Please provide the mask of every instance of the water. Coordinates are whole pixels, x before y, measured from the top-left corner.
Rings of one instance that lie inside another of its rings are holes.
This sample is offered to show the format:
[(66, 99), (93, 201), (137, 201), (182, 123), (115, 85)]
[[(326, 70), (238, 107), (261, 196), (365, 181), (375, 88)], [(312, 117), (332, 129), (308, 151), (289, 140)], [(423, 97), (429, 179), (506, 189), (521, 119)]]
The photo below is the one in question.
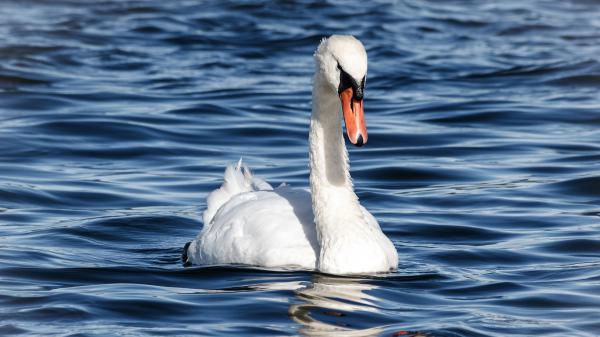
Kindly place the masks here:
[[(0, 335), (127, 336), (253, 336), (276, 335), (343, 336), (600, 336), (600, 8), (597, 1), (407, 2), (226, 2), (0, 1)], [(401, 261), (397, 273), (379, 277), (344, 278), (305, 272), (280, 272), (231, 266), (183, 268), (179, 259), (182, 246), (199, 232), (207, 193), (219, 186), (225, 165), (243, 156), (256, 173), (275, 185), (284, 182), (303, 187), (308, 185), (307, 140), (313, 51), (323, 35), (352, 32), (367, 46), (370, 62), (365, 101), (370, 140), (366, 147), (350, 150), (352, 173), (361, 202), (376, 216), (398, 250)]]

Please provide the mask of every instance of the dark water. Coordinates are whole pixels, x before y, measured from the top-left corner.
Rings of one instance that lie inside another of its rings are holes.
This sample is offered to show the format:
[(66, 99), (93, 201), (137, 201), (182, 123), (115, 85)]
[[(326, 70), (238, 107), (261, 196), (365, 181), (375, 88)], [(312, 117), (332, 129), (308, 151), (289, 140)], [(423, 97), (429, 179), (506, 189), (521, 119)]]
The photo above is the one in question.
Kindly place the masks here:
[[(0, 1), (0, 335), (128, 336), (147, 335), (257, 336), (270, 335), (341, 336), (600, 336), (600, 2), (594, 1), (408, 2), (212, 2), (34, 1)], [(324, 34), (353, 33), (366, 45), (371, 60), (365, 101), (370, 144), (351, 151), (352, 174), (362, 203), (375, 215), (396, 246), (401, 260), (397, 274), (373, 278), (342, 278), (304, 272), (278, 272), (230, 267), (182, 268), (180, 250), (200, 229), (206, 194), (219, 185), (225, 165), (243, 156), (256, 173), (274, 184), (308, 185), (307, 140), (313, 51)]]

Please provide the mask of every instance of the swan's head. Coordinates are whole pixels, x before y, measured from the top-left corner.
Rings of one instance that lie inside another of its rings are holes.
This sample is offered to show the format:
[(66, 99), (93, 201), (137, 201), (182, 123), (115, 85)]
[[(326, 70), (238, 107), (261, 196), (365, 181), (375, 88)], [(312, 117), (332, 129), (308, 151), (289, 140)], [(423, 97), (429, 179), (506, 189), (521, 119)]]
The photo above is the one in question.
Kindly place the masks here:
[(361, 42), (352, 36), (346, 35), (335, 35), (322, 40), (315, 54), (317, 69), (331, 89), (338, 94), (341, 104), (348, 138), (353, 145), (361, 146), (367, 142), (367, 132), (364, 116), (363, 99), (367, 68), (367, 53)]

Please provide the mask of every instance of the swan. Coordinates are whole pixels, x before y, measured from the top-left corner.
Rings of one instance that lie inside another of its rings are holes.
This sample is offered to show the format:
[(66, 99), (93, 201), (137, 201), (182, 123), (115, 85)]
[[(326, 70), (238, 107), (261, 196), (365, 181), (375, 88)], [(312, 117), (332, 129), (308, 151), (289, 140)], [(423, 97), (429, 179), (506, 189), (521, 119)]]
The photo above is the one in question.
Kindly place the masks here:
[(294, 188), (283, 184), (276, 188), (254, 175), (241, 161), (226, 168), (223, 185), (207, 196), (207, 207), (203, 214), (204, 227), (195, 239), (185, 245), (182, 258), (185, 265), (221, 264), (239, 264), (273, 268), (314, 270), (330, 274), (365, 274), (387, 272), (397, 270), (398, 256), (393, 243), (382, 231), (376, 219), (358, 201), (349, 172), (349, 160), (342, 131), (340, 110), (343, 116), (349, 141), (359, 147), (367, 143), (367, 131), (364, 117), (363, 98), (367, 67), (367, 53), (361, 42), (352, 36), (334, 35), (322, 40), (314, 55), (316, 66), (313, 80), (312, 107), (309, 136), (310, 190)]

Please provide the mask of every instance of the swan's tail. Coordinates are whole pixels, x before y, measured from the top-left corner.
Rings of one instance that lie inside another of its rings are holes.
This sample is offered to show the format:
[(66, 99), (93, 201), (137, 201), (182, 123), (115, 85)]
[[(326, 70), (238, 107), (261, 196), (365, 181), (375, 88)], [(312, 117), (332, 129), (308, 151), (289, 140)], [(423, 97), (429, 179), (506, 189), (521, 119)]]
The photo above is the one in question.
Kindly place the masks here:
[(261, 179), (253, 176), (250, 170), (246, 165), (242, 163), (241, 157), (236, 166), (229, 164), (225, 171), (224, 177), (224, 181), (221, 187), (210, 193), (207, 198), (207, 208), (203, 214), (203, 220), (205, 228), (210, 224), (214, 216), (221, 207), (234, 196), (242, 193), (261, 190), (272, 190), (272, 187), (268, 183)]

